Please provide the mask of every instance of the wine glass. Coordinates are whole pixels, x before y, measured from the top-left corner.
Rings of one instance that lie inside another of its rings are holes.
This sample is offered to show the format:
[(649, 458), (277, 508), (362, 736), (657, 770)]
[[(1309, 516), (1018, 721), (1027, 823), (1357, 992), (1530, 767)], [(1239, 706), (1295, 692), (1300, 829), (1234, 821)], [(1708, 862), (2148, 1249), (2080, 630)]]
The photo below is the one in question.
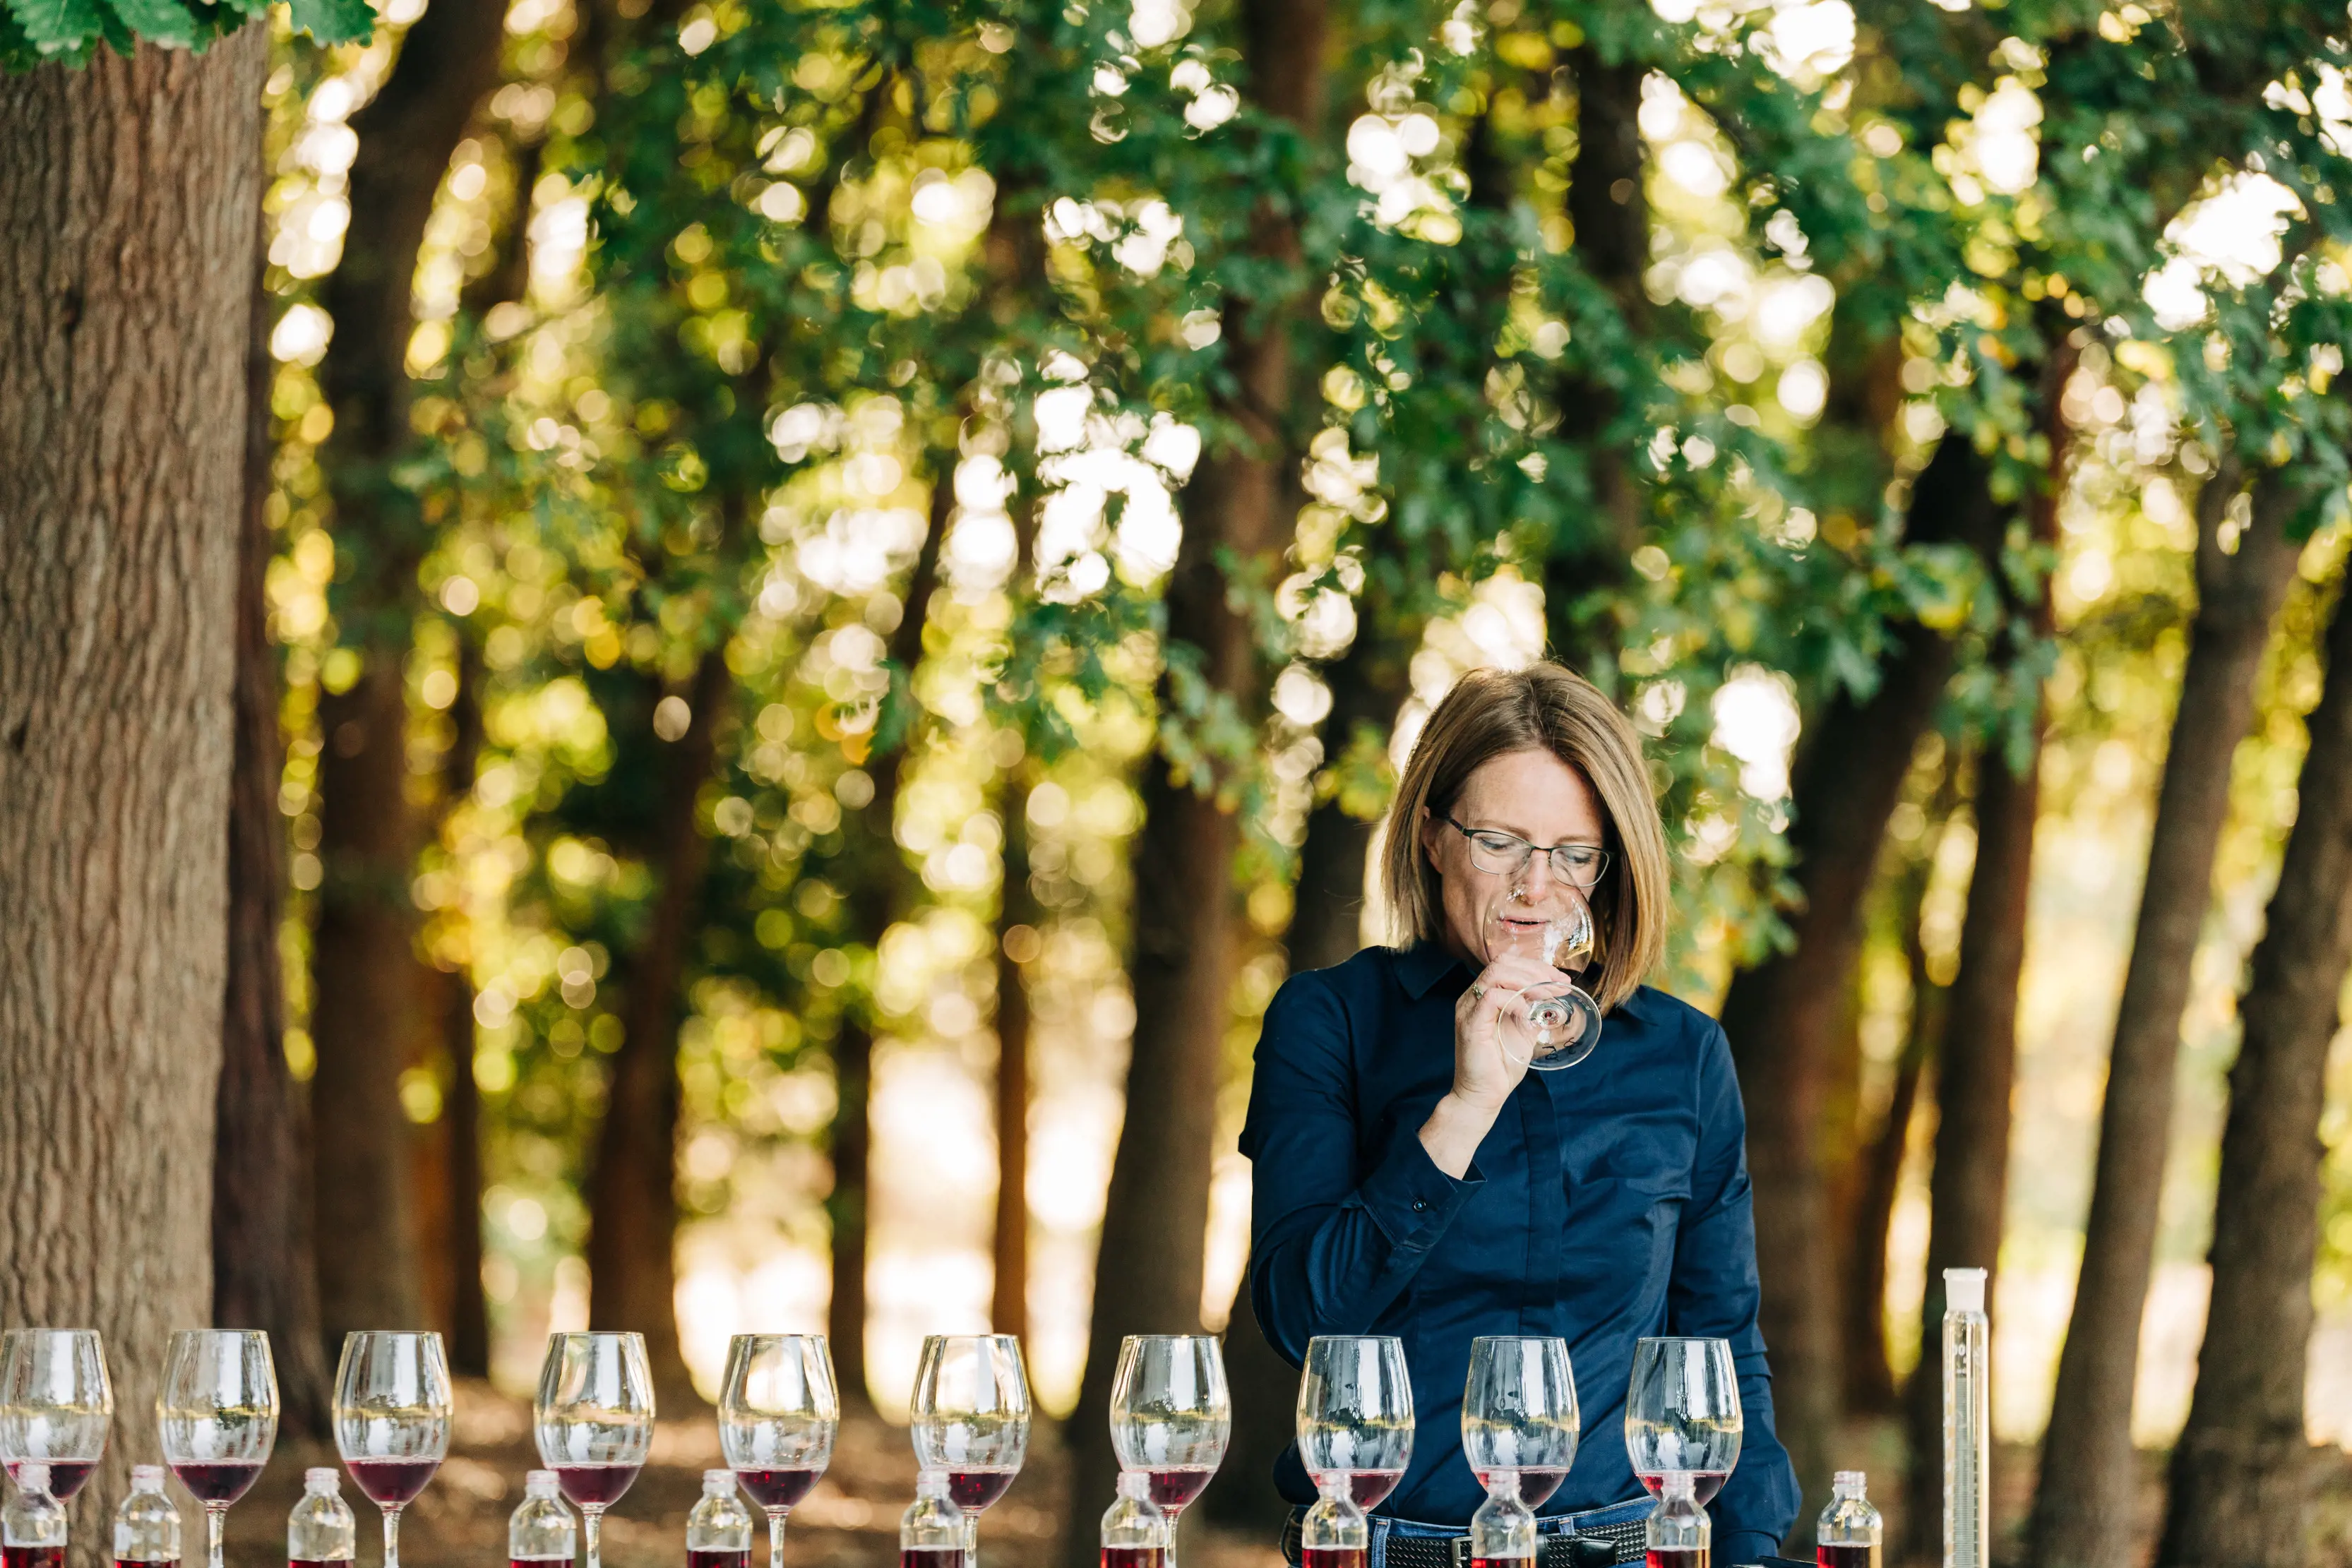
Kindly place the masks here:
[(0, 1458), (12, 1479), (22, 1463), (39, 1461), (49, 1468), (51, 1495), (62, 1504), (84, 1486), (103, 1455), (114, 1406), (100, 1336), (90, 1330), (16, 1329), (0, 1333)]
[(1479, 1336), (1473, 1340), (1461, 1420), (1464, 1454), (1484, 1489), (1493, 1472), (1515, 1473), (1520, 1503), (1531, 1511), (1539, 1508), (1565, 1479), (1580, 1447), (1580, 1417), (1566, 1342), (1558, 1337)]
[(279, 1413), (279, 1397), (268, 1335), (260, 1331), (207, 1330), (178, 1331), (172, 1335), (156, 1408), (162, 1455), (185, 1488), (205, 1506), (209, 1568), (221, 1568), (226, 1511), (254, 1484), (273, 1449)]
[(742, 1488), (764, 1511), (769, 1521), (771, 1568), (779, 1568), (788, 1513), (810, 1490), (827, 1468), (841, 1414), (827, 1341), (823, 1334), (740, 1334), (732, 1337), (718, 1410), (722, 1453)]
[[(1556, 1071), (1574, 1066), (1589, 1057), (1600, 1040), (1602, 1020), (1595, 999), (1570, 978), (1567, 993), (1529, 1002), (1519, 997), (1506, 999), (1496, 1019), (1497, 1036), (1508, 1059), (1537, 1071)], [(1488, 954), (1521, 953), (1567, 975), (1589, 963), (1597, 946), (1596, 929), (1589, 904), (1573, 889), (1566, 889), (1569, 909), (1547, 918), (1533, 915), (1529, 905), (1516, 899), (1498, 909), (1488, 924)]]
[(1109, 1403), (1109, 1423), (1114, 1449), (1123, 1469), (1148, 1475), (1151, 1499), (1167, 1516), (1171, 1544), (1168, 1564), (1173, 1568), (1173, 1533), (1181, 1512), (1205, 1488), (1221, 1463), (1229, 1443), (1232, 1421), (1231, 1401), (1218, 1341), (1208, 1335), (1128, 1335), (1122, 1342)]
[(1713, 1498), (1736, 1466), (1741, 1445), (1743, 1419), (1730, 1347), (1725, 1339), (1656, 1337), (1638, 1340), (1625, 1406), (1624, 1433), (1631, 1467), (1653, 1493), (1658, 1492), (1667, 1473), (1690, 1473), (1700, 1506)]
[(590, 1332), (551, 1334), (534, 1407), (534, 1435), (543, 1463), (556, 1474), (560, 1487), (583, 1515), (587, 1568), (601, 1568), (600, 1529), (603, 1511), (626, 1492), (648, 1457), (655, 1420), (655, 1397), (644, 1339), (636, 1333)]
[(1346, 1473), (1352, 1500), (1369, 1513), (1399, 1485), (1410, 1462), (1414, 1429), (1412, 1396), (1401, 1340), (1391, 1336), (1318, 1335), (1309, 1340), (1296, 1416), (1301, 1463), (1319, 1487), (1324, 1473)]
[(400, 1511), (424, 1490), (446, 1458), (450, 1437), (452, 1394), (440, 1333), (432, 1332), (364, 1331), (347, 1333), (339, 1364), (332, 1410), (337, 1448), (358, 1489), (376, 1503), (383, 1512), (385, 1568), (398, 1568), (397, 1536)]
[(919, 1467), (947, 1471), (950, 1496), (967, 1518), (968, 1552), (976, 1552), (977, 1517), (1007, 1490), (1024, 1463), (1031, 1417), (1031, 1401), (1021, 1346), (1015, 1335), (928, 1335), (919, 1360), (911, 1407), (911, 1437)]

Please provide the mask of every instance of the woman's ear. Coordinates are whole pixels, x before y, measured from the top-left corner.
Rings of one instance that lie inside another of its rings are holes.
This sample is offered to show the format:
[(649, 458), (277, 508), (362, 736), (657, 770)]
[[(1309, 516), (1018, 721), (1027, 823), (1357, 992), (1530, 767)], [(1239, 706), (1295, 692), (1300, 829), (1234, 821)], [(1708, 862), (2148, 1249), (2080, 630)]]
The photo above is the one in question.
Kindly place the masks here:
[(1417, 834), (1423, 857), (1432, 869), (1436, 869), (1440, 844), (1436, 832), (1437, 825), (1430, 809), (1424, 804), (1419, 810)]

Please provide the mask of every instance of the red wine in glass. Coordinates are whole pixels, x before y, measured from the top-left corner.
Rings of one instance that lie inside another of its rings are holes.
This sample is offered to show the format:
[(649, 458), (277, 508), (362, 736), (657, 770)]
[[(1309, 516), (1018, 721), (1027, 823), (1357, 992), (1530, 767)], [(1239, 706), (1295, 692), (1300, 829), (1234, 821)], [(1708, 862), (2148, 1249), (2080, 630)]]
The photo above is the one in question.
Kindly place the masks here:
[(689, 1568), (749, 1568), (751, 1552), (747, 1550), (689, 1549), (687, 1554)]
[(1349, 1471), (1350, 1498), (1359, 1508), (1369, 1512), (1379, 1506), (1398, 1486), (1405, 1473), (1403, 1469)]
[(64, 1568), (65, 1546), (0, 1545), (0, 1568)]
[(967, 1553), (961, 1548), (939, 1546), (901, 1547), (899, 1554), (900, 1568), (964, 1568)]
[(442, 1463), (436, 1458), (348, 1458), (345, 1464), (359, 1490), (382, 1508), (401, 1508), (415, 1499), (429, 1482)]
[(335, 1568), (351, 1563), (354, 1559), (301, 1559), (289, 1558), (289, 1568)]
[(1655, 1546), (1646, 1549), (1645, 1568), (1709, 1568), (1710, 1549), (1703, 1546)]
[(1185, 1467), (1148, 1470), (1150, 1496), (1155, 1505), (1171, 1513), (1180, 1511), (1194, 1501), (1215, 1474), (1215, 1467)]
[[(1522, 1469), (1517, 1470), (1518, 1498), (1522, 1505), (1533, 1511), (1548, 1500), (1564, 1481), (1568, 1471), (1559, 1469)], [(1475, 1474), (1482, 1490), (1489, 1484), (1487, 1472), (1476, 1470)]]
[[(1702, 1508), (1714, 1498), (1728, 1477), (1729, 1471), (1717, 1472), (1691, 1472), (1696, 1500)], [(1643, 1475), (1638, 1478), (1648, 1490), (1654, 1495), (1662, 1494), (1664, 1475)], [(1686, 1549), (1674, 1548), (1679, 1552)]]
[(1107, 1546), (1100, 1549), (1101, 1568), (1163, 1568), (1166, 1557), (1165, 1548), (1159, 1547), (1129, 1546)]
[(1472, 1556), (1468, 1560), (1471, 1568), (1532, 1568), (1537, 1560), (1533, 1557), (1483, 1557)]
[(1368, 1552), (1362, 1548), (1315, 1547), (1302, 1549), (1302, 1568), (1366, 1568)]
[(960, 1510), (968, 1512), (984, 1511), (1003, 1496), (1018, 1474), (1015, 1469), (975, 1469), (949, 1471), (950, 1495)]
[(824, 1472), (821, 1469), (739, 1469), (735, 1472), (739, 1484), (756, 1504), (764, 1510), (787, 1511), (795, 1506), (808, 1494)]
[(510, 1557), (509, 1561), (509, 1568), (572, 1568), (573, 1558), (567, 1556), (552, 1556), (549, 1557)]
[(234, 1504), (257, 1481), (264, 1466), (257, 1460), (187, 1461), (170, 1466), (186, 1490), (201, 1502), (226, 1506)]
[(1869, 1544), (1821, 1544), (1816, 1547), (1817, 1568), (1880, 1568), (1880, 1547)]
[(7, 1462), (5, 1469), (11, 1480), (16, 1480), (21, 1462), (47, 1463), (50, 1473), (49, 1491), (52, 1498), (60, 1502), (69, 1501), (84, 1486), (93, 1473), (98, 1461), (94, 1459), (49, 1458), (37, 1460)]
[(591, 1507), (609, 1505), (626, 1493), (643, 1466), (634, 1463), (584, 1463), (554, 1467), (561, 1490), (577, 1506)]
[(112, 1560), (113, 1568), (177, 1568), (180, 1560), (176, 1558), (147, 1560), (116, 1558)]

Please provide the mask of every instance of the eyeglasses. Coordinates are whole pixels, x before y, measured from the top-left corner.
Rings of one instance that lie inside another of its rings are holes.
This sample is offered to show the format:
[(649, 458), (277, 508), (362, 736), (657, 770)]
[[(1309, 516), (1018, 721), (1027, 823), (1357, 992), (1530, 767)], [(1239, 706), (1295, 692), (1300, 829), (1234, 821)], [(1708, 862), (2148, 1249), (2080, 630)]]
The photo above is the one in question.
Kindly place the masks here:
[[(1471, 863), (1480, 871), (1514, 876), (1526, 866), (1539, 848), (1515, 835), (1495, 831), (1469, 829), (1446, 813), (1440, 818), (1469, 841)], [(1588, 844), (1559, 844), (1545, 850), (1553, 876), (1580, 891), (1593, 888), (1608, 865), (1608, 852)]]

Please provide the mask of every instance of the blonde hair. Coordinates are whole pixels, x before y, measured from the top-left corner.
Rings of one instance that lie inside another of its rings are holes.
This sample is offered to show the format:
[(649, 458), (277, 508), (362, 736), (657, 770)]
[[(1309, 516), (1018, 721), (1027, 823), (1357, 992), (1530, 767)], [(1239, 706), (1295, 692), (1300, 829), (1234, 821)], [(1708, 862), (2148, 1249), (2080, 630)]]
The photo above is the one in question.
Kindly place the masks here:
[(1663, 956), (1671, 895), (1667, 846), (1639, 736), (1625, 716), (1590, 681), (1548, 660), (1517, 671), (1485, 669), (1468, 673), (1440, 703), (1420, 736), (1402, 778), (1384, 834), (1381, 875), (1397, 946), (1439, 938), (1444, 928), (1442, 878), (1424, 850), (1424, 818), (1451, 809), (1473, 771), (1495, 757), (1528, 750), (1547, 752), (1582, 773), (1603, 806), (1609, 866), (1589, 896), (1597, 929), (1597, 973), (1585, 983), (1604, 1011), (1625, 1000)]

